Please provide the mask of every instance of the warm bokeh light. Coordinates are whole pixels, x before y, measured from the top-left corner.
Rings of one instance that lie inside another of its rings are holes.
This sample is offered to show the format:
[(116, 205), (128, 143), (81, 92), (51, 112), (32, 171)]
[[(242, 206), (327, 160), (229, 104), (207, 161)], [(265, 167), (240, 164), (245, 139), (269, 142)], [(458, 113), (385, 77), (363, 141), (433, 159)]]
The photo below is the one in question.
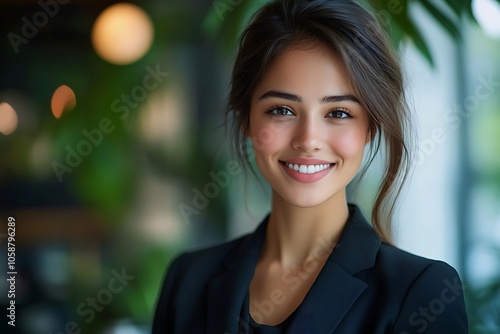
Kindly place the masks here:
[(17, 114), (14, 108), (9, 104), (3, 101), (0, 105), (0, 133), (3, 133), (5, 135), (9, 135), (15, 131), (18, 125), (18, 119)]
[(75, 108), (76, 104), (76, 97), (74, 92), (71, 88), (66, 85), (61, 85), (63, 86), (58, 87), (53, 94), (51, 102), (51, 108), (53, 114), (58, 120), (61, 116), (64, 111), (69, 111)]
[(188, 108), (183, 97), (182, 91), (175, 87), (170, 87), (168, 90), (152, 95), (148, 100), (140, 114), (141, 136), (147, 142), (151, 143), (166, 142), (174, 143), (179, 146), (179, 135), (186, 133), (186, 124), (188, 121)]
[(117, 65), (124, 65), (132, 63), (138, 60), (144, 56), (151, 46), (154, 34), (152, 21), (146, 12), (139, 7), (129, 3), (119, 3), (109, 7), (100, 14), (96, 20), (92, 29), (92, 43), (97, 54), (104, 60)]
[(493, 0), (474, 0), (472, 3), (472, 7), (474, 15), (482, 29), (483, 29), (488, 36), (495, 38), (500, 38), (500, 4)]

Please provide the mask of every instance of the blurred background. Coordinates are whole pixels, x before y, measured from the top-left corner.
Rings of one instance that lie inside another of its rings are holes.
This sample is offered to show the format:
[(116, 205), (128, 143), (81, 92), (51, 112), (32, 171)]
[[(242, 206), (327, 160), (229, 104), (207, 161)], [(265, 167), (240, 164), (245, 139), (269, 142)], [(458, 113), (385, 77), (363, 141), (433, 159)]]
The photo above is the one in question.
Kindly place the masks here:
[[(16, 327), (9, 326), (5, 316), (0, 325), (0, 333), (148, 333), (163, 276), (170, 260), (182, 251), (211, 245), (253, 230), (269, 209), (269, 190), (236, 166), (224, 125), (224, 107), (237, 38), (251, 14), (266, 0), (183, 0), (121, 2), (110, 0), (1, 0), (0, 5), (0, 222), (1, 307), (8, 315), (8, 217), (15, 218)], [(396, 244), (407, 251), (453, 264), (464, 280), (471, 333), (500, 333), (500, 1), (492, 0), (361, 0), (372, 9), (390, 35), (405, 68), (419, 146), (415, 156), (414, 170), (395, 216)], [(369, 215), (381, 168), (375, 163), (352, 198)]]

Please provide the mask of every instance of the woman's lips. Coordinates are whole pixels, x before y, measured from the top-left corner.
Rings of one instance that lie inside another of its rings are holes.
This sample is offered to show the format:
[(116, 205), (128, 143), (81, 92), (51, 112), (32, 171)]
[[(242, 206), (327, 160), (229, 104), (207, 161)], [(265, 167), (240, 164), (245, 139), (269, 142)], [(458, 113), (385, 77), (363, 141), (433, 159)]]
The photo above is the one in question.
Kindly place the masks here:
[(284, 165), (290, 169), (298, 172), (304, 174), (313, 174), (321, 171), (330, 167), (331, 165), (330, 163), (326, 164), (296, 164), (285, 162), (284, 161)]
[[(307, 164), (301, 163), (292, 163), (292, 160), (284, 161), (280, 161), (280, 163), (290, 177), (299, 182), (306, 183), (316, 182), (326, 176), (330, 171), (336, 164), (334, 163), (329, 163), (322, 160), (313, 159), (309, 159)], [(299, 162), (296, 158), (294, 162)], [(300, 160), (304, 161), (303, 159)]]

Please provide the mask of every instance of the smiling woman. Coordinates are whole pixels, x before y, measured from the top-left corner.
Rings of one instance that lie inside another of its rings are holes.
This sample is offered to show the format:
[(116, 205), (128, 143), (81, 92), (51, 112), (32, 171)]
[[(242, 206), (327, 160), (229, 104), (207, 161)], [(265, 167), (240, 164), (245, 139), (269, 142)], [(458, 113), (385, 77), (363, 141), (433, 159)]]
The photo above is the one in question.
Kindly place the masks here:
[[(318, 207), (315, 214), (319, 214), (321, 208), (328, 211), (344, 212), (341, 219), (347, 218), (345, 190), (348, 183), (354, 178), (362, 163), (365, 144), (370, 140), (368, 132), (368, 115), (355, 96), (342, 62), (335, 52), (323, 43), (317, 42), (291, 48), (275, 59), (254, 90), (250, 109), (249, 136), (259, 141), (259, 133), (270, 128), (280, 129), (275, 131), (268, 131), (265, 141), (257, 143), (261, 149), (254, 150), (256, 162), (261, 172), (276, 194), (288, 203), (298, 207)], [(324, 216), (330, 215), (326, 211)]]
[[(456, 271), (446, 263), (423, 258), (404, 252), (391, 244), (391, 214), (410, 165), (410, 131), (401, 70), (382, 30), (373, 16), (355, 2), (347, 0), (277, 0), (263, 6), (243, 33), (233, 70), (227, 115), (234, 116), (234, 148), (246, 147), (242, 143), (250, 140), (258, 169), (272, 188), (271, 212), (253, 233), (222, 245), (181, 255), (170, 266), (159, 298), (153, 326), (153, 333), (423, 333), (467, 333), (467, 325), (462, 284)], [(356, 175), (368, 167), (383, 144), (386, 168), (373, 209), (371, 224), (366, 220), (357, 206), (347, 202), (346, 188)], [(251, 162), (247, 151), (236, 151), (243, 164)], [(364, 149), (370, 149), (369, 160), (363, 165)]]

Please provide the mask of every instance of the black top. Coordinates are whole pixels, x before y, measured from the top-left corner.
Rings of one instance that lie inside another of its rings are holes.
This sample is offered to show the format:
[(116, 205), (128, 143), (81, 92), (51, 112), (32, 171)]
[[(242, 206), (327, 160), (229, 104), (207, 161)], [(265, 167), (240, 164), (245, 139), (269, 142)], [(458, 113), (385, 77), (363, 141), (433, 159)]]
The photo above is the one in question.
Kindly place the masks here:
[(241, 316), (243, 318), (249, 317), (249, 333), (254, 334), (284, 334), (288, 328), (293, 319), (296, 310), (282, 322), (274, 326), (260, 324), (255, 321), (250, 314), (249, 309), (249, 293), (248, 290), (242, 307)]
[(288, 317), (285, 321), (277, 325), (273, 326), (269, 325), (265, 325), (256, 323), (252, 317), (250, 315), (250, 323), (249, 321), (250, 330), (249, 332), (253, 334), (284, 334), (286, 331), (291, 321), (292, 317)]
[[(468, 325), (462, 283), (456, 271), (446, 263), (413, 255), (383, 242), (356, 206), (349, 205), (350, 215), (337, 244), (329, 256), (316, 279), (288, 325), (286, 334), (359, 334), (399, 334), (403, 333), (448, 334), (466, 334)], [(169, 267), (158, 301), (153, 326), (153, 333), (186, 334), (226, 334), (249, 333), (249, 315), (240, 313), (258, 261), (267, 230), (267, 217), (253, 233), (224, 244), (198, 251), (185, 253), (177, 257)], [(285, 284), (293, 284), (293, 278), (287, 277)]]

